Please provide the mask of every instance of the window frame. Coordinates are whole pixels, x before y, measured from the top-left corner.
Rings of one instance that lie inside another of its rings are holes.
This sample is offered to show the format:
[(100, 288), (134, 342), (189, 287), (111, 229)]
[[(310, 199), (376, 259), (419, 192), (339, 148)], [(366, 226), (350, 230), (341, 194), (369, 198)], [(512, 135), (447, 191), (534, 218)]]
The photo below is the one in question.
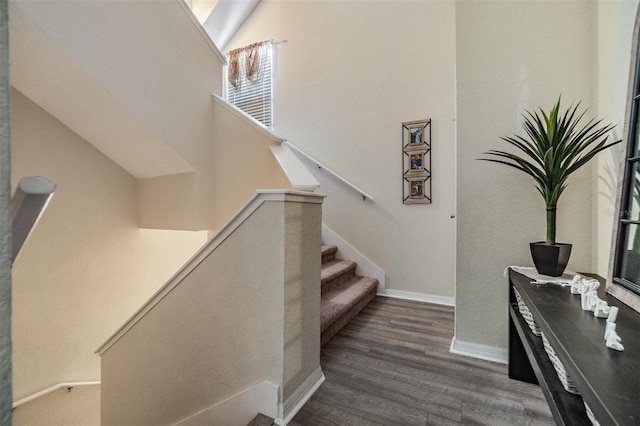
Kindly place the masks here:
[(636, 167), (640, 167), (640, 160), (637, 127), (639, 123), (638, 119), (640, 103), (640, 55), (637, 55), (635, 67), (633, 89), (631, 97), (628, 131), (628, 140), (625, 158), (622, 191), (620, 199), (620, 213), (617, 218), (618, 228), (616, 239), (613, 278), (614, 282), (640, 295), (640, 280), (636, 282), (622, 277), (625, 257), (624, 253), (628, 246), (628, 242), (631, 237), (631, 226), (640, 226), (640, 219), (631, 219), (634, 186), (636, 179)]
[[(273, 130), (273, 66), (274, 50), (272, 41), (267, 41), (260, 46), (260, 49), (267, 49), (265, 57), (268, 61), (260, 60), (259, 79), (256, 83), (252, 83), (246, 78), (246, 74), (243, 57), (240, 61), (240, 71), (239, 88), (235, 89), (231, 86), (228, 76), (229, 65), (228, 54), (226, 56), (228, 64), (224, 66), (223, 79), (224, 77), (223, 96), (225, 100), (243, 111), (269, 129)], [(247, 108), (247, 104), (254, 102), (260, 104), (255, 107)], [(253, 89), (254, 92), (253, 97), (249, 92)], [(240, 96), (240, 100), (235, 98)]]
[(637, 178), (635, 165), (639, 165), (640, 172), (640, 130), (638, 126), (640, 122), (640, 8), (636, 16), (632, 44), (630, 74), (627, 99), (627, 108), (624, 133), (626, 137), (626, 148), (623, 167), (621, 169), (618, 191), (614, 229), (607, 284), (607, 292), (640, 313), (640, 277), (636, 283), (622, 276), (627, 248), (631, 234), (630, 230), (633, 225), (640, 227), (640, 218), (632, 219), (631, 214), (634, 188)]

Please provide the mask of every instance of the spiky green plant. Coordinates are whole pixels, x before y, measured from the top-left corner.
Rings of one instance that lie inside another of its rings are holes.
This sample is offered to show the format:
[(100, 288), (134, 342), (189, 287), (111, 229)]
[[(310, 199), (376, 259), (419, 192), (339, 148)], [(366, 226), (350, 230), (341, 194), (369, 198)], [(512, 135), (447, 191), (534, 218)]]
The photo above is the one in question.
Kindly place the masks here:
[(482, 154), (491, 156), (480, 160), (490, 161), (506, 165), (522, 171), (534, 179), (537, 189), (545, 201), (547, 226), (546, 244), (553, 246), (556, 242), (556, 222), (557, 202), (567, 185), (567, 180), (570, 175), (588, 162), (598, 153), (622, 141), (607, 142), (608, 132), (614, 128), (613, 124), (601, 125), (603, 120), (591, 119), (581, 124), (586, 111), (578, 112), (580, 102), (561, 113), (560, 108), (560, 96), (548, 114), (540, 108), (536, 112), (524, 111), (522, 124), (528, 137), (516, 136), (500, 138), (521, 151), (520, 155), (498, 150), (490, 150)]

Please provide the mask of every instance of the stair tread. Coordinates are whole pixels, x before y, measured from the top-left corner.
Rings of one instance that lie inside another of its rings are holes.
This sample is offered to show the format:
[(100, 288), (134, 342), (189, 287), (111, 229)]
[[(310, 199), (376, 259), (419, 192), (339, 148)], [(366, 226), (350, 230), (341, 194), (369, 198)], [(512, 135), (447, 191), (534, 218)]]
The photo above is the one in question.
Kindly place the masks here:
[(378, 285), (378, 280), (374, 278), (370, 277), (355, 276), (353, 279), (336, 287), (321, 295), (321, 332), (326, 329), (337, 320), (371, 290)]
[(344, 260), (336, 259), (330, 261), (323, 264), (321, 270), (321, 284), (324, 284), (342, 275), (356, 269), (356, 262), (349, 260)]
[(321, 247), (321, 251), (322, 255), (333, 253), (335, 253), (337, 250), (337, 246), (333, 245), (322, 244)]
[(337, 246), (333, 245), (322, 244), (321, 247), (321, 262), (323, 265), (333, 260), (335, 260), (337, 252)]

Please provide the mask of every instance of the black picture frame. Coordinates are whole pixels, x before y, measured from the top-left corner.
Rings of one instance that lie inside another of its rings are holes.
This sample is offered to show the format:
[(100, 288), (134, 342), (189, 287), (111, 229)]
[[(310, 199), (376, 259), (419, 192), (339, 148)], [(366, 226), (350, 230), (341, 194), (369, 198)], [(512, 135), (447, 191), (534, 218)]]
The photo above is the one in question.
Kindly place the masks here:
[(403, 204), (431, 204), (431, 178), (432, 174), (431, 153), (431, 119), (402, 122), (402, 152), (403, 174)]

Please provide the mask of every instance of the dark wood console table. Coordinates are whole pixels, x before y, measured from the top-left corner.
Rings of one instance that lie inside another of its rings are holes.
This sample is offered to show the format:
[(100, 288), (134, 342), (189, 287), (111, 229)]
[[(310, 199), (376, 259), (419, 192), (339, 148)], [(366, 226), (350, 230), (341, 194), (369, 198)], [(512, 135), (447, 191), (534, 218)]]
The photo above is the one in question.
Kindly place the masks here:
[[(529, 278), (513, 270), (509, 270), (509, 378), (540, 384), (556, 422), (562, 425), (591, 425), (585, 413), (583, 398), (601, 425), (640, 425), (640, 315), (616, 299), (605, 294), (602, 281), (598, 296), (620, 309), (616, 321), (618, 333), (626, 350), (620, 352), (606, 348), (603, 337), (606, 320), (594, 317), (593, 313), (581, 310), (580, 296), (571, 294), (569, 288), (553, 284), (539, 285), (532, 284)], [(519, 312), (513, 289), (515, 286), (540, 328), (581, 394), (576, 396), (564, 390), (543, 347), (542, 339), (533, 334)]]

